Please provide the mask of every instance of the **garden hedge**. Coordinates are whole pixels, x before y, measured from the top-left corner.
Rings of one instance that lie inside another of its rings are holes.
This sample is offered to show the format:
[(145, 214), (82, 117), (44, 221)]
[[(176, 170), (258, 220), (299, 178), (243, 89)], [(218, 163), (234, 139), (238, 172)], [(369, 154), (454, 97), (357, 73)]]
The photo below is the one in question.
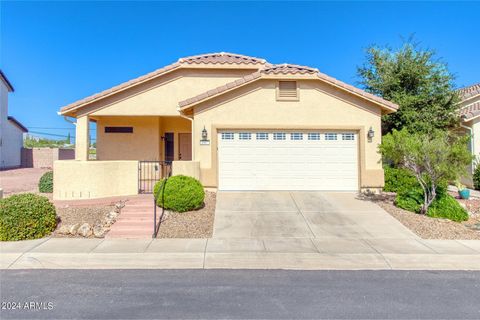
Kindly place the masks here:
[(0, 241), (22, 240), (42, 238), (55, 230), (57, 223), (56, 213), (55, 208), (48, 198), (38, 195), (30, 193), (15, 195), (0, 200)]
[(156, 183), (154, 187), (154, 193), (157, 205), (160, 207), (178, 212), (184, 212), (201, 208), (203, 205), (205, 194), (202, 184), (197, 180), (191, 177), (180, 175), (170, 177), (168, 180), (163, 179)]
[(474, 189), (479, 190), (480, 190), (480, 165), (477, 165), (474, 171), (473, 178)]
[(53, 191), (53, 171), (49, 171), (42, 175), (42, 176), (39, 181), (38, 188), (39, 188), (39, 192), (44, 193), (52, 193)]
[(385, 183), (384, 187), (384, 191), (389, 192), (397, 192), (401, 191), (405, 189), (410, 189), (418, 185), (418, 183), (416, 179), (411, 173), (404, 169), (400, 168), (394, 168), (387, 165), (384, 169)]

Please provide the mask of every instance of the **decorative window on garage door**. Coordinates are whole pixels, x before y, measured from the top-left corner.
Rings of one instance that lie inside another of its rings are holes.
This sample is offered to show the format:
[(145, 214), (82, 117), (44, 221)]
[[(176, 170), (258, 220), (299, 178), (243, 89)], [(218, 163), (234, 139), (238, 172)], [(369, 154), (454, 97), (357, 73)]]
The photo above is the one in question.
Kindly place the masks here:
[(337, 134), (335, 133), (325, 133), (325, 140), (337, 140)]
[(273, 139), (276, 140), (286, 140), (286, 133), (273, 133)]
[(256, 140), (268, 140), (268, 133), (264, 132), (260, 132), (256, 133)]
[(250, 133), (243, 132), (239, 133), (239, 139), (242, 140), (251, 140), (251, 133)]
[(343, 133), (342, 136), (342, 140), (354, 140), (354, 134), (352, 133)]
[(221, 137), (222, 140), (233, 140), (234, 138), (234, 133), (232, 132), (222, 132)]
[(303, 140), (303, 134), (301, 133), (291, 133), (290, 135), (290, 139), (293, 140)]
[(320, 133), (308, 133), (308, 140), (320, 140)]

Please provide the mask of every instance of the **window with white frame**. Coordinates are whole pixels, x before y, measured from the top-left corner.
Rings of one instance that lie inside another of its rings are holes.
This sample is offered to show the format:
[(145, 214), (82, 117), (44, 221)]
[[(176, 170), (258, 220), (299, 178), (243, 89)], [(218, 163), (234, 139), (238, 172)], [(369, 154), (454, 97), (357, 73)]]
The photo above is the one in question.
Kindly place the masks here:
[(232, 132), (222, 132), (221, 135), (221, 139), (224, 140), (233, 140), (234, 138), (234, 133)]
[(354, 140), (354, 134), (352, 133), (342, 133), (342, 140)]
[(276, 140), (286, 140), (286, 133), (273, 133), (273, 139)]
[(301, 133), (291, 133), (290, 135), (290, 139), (293, 140), (303, 140), (303, 134)]
[(259, 132), (257, 133), (256, 134), (256, 139), (259, 140), (268, 140), (268, 133), (264, 132)]
[(320, 140), (320, 133), (308, 133), (308, 140)]
[(250, 133), (243, 132), (239, 133), (239, 139), (242, 140), (251, 140), (251, 133)]
[(325, 133), (325, 140), (337, 140), (337, 134), (335, 133)]

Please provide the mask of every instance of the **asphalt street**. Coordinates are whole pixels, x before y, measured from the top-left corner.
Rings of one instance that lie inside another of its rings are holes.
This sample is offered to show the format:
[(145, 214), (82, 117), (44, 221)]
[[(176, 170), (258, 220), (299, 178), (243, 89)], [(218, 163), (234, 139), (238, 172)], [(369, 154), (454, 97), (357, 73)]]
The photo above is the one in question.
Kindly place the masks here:
[(2, 270), (1, 274), (1, 319), (216, 319), (323, 319), (480, 319), (480, 272), (432, 271), (292, 271), (270, 270)]

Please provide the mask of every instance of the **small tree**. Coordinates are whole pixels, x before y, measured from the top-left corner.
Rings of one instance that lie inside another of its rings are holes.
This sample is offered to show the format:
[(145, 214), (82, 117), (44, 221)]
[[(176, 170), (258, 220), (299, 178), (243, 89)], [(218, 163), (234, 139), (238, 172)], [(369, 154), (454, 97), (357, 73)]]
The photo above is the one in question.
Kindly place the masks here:
[(430, 133), (410, 133), (405, 129), (399, 131), (395, 130), (383, 137), (383, 141), (379, 148), (385, 161), (392, 163), (396, 166), (405, 168), (415, 176), (423, 191), (424, 197), (424, 202), (421, 209), (421, 213), (425, 214), (437, 195), (437, 188), (441, 184), (456, 180), (466, 172), (467, 165), (472, 161), (472, 157), (467, 148), (468, 137), (464, 136), (455, 136), (449, 133), (437, 130)]

